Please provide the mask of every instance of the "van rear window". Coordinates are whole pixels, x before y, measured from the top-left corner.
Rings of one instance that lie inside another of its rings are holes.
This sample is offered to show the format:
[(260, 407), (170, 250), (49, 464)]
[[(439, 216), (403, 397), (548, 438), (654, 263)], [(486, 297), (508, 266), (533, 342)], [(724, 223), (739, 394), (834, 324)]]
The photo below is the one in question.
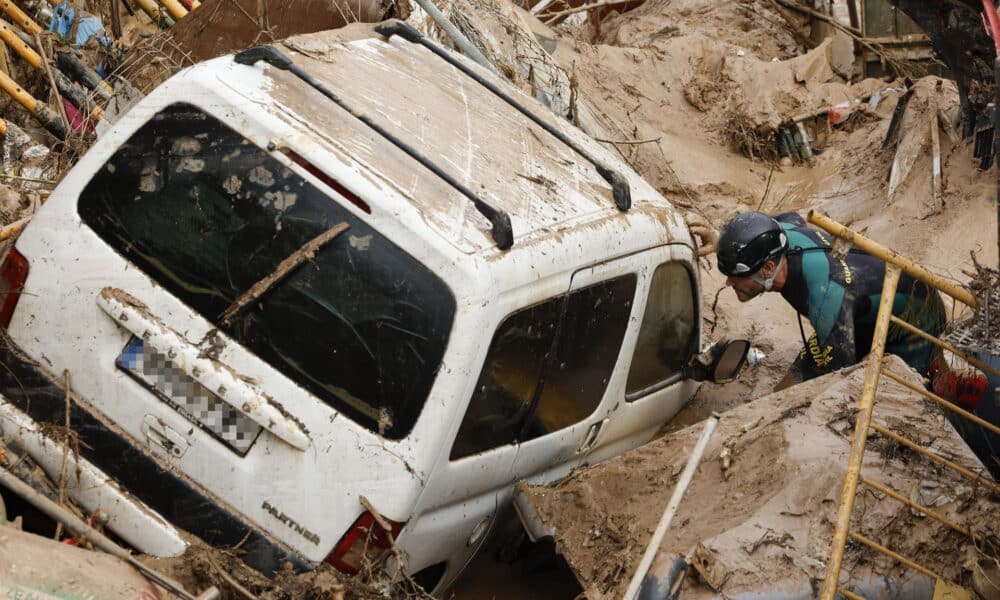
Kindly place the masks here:
[[(450, 289), (435, 274), (321, 191), (223, 123), (190, 105), (178, 104), (164, 109), (134, 134), (98, 172), (79, 197), (78, 210), (82, 219), (108, 244), (187, 305), (266, 362), (324, 402), (373, 431), (393, 440), (408, 435), (423, 407), (441, 361), (453, 321), (456, 303)], [(350, 227), (228, 320), (219, 319), (250, 288), (274, 273), (279, 264), (319, 235), (342, 222)]]

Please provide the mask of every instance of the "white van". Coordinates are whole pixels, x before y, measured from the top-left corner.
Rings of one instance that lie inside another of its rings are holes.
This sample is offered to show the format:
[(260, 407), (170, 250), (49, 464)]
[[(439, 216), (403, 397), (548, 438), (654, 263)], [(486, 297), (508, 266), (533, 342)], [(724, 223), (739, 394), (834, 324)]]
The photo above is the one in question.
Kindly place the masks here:
[[(686, 368), (701, 343), (698, 274), (693, 239), (676, 210), (616, 156), (492, 74), (433, 45), (399, 22), (381, 28), (384, 38), (340, 43), (318, 33), (196, 65), (171, 78), (128, 112), (86, 154), (52, 193), (3, 264), (3, 409), (1, 422), (63, 423), (66, 372), (72, 389), (72, 426), (80, 435), (84, 479), (69, 490), (89, 511), (100, 507), (111, 516), (107, 527), (141, 551), (158, 556), (183, 553), (182, 528), (219, 547), (239, 544), (249, 565), (269, 574), (287, 561), (304, 570), (326, 561), (348, 574), (391, 543), (366, 506), (388, 519), (409, 571), (430, 591), (446, 587), (475, 553), (519, 480), (549, 482), (581, 464), (607, 459), (643, 443), (691, 397), (697, 385)], [(729, 345), (717, 378), (730, 377), (741, 365), (747, 346)]]

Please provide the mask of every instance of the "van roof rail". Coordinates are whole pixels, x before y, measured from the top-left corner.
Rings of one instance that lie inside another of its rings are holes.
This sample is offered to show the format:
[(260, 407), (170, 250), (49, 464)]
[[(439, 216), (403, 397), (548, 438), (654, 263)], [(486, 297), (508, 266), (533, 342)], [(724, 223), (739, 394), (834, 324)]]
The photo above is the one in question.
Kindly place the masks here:
[(503, 210), (490, 205), (428, 158), (373, 121), (368, 116), (353, 109), (326, 86), (294, 64), (290, 59), (272, 46), (260, 45), (237, 53), (234, 58), (236, 63), (251, 66), (262, 60), (275, 68), (288, 71), (312, 87), (411, 157), (469, 199), (480, 213), (489, 220), (492, 226), (492, 236), (500, 250), (508, 250), (513, 244), (513, 233), (509, 215)]
[(407, 23), (395, 19), (379, 24), (374, 28), (376, 32), (388, 38), (395, 34), (410, 42), (422, 45), (441, 58), (470, 77), (530, 119), (536, 124), (580, 155), (593, 165), (600, 175), (611, 185), (614, 201), (619, 210), (628, 211), (631, 206), (631, 194), (628, 182), (621, 174), (605, 165), (550, 124), (544, 121), (537, 115), (446, 50), (429, 40), (416, 29)]

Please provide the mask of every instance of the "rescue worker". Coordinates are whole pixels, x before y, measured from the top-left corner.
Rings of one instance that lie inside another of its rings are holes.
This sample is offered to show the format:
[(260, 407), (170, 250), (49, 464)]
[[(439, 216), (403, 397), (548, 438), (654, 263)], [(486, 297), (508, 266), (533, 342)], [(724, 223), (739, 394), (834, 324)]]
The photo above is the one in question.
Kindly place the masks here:
[[(857, 363), (870, 352), (886, 269), (883, 261), (855, 248), (842, 257), (832, 251), (832, 239), (826, 232), (807, 226), (802, 217), (792, 212), (772, 217), (759, 212), (746, 212), (735, 217), (721, 230), (716, 247), (718, 267), (743, 303), (767, 291), (778, 292), (799, 314), (799, 324), (804, 346), (784, 379), (776, 386), (775, 390)], [(971, 409), (985, 396), (986, 377), (975, 370), (956, 372), (949, 369), (937, 346), (894, 324), (890, 324), (884, 352), (897, 355), (918, 372), (930, 378), (934, 392)], [(892, 307), (895, 316), (934, 336), (940, 336), (946, 324), (946, 313), (938, 291), (902, 273)], [(815, 333), (807, 341), (801, 319), (807, 317)]]

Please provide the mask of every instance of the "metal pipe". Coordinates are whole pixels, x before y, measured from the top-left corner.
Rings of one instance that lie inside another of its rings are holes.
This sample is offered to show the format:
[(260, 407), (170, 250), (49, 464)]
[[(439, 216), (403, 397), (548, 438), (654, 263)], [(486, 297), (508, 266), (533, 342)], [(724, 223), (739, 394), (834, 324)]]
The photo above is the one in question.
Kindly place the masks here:
[(159, 0), (161, 4), (165, 7), (170, 16), (176, 21), (184, 17), (188, 14), (188, 10), (177, 0)]
[(886, 495), (909, 507), (922, 513), (934, 520), (959, 533), (968, 537), (977, 543), (984, 541), (982, 537), (975, 534), (963, 527), (940, 514), (930, 509), (912, 501), (893, 490), (874, 481), (861, 477), (860, 482), (866, 486)]
[(995, 376), (1000, 377), (1000, 370), (999, 370), (976, 358), (966, 354), (954, 346), (922, 330), (903, 320), (893, 316), (891, 319), (893, 323), (916, 335), (925, 339), (950, 352), (973, 365)]
[(974, 473), (955, 463), (927, 449), (922, 447), (905, 437), (897, 434), (877, 424), (872, 423), (871, 428), (881, 434), (934, 461), (947, 467), (972, 480), (977, 483), (982, 483), (996, 492), (1000, 495), (1000, 486), (979, 474)]
[(0, 39), (33, 67), (40, 68), (42, 60), (40, 56), (32, 47), (19, 37), (13, 29), (5, 22), (0, 19)]
[(10, 18), (30, 35), (41, 33), (44, 30), (36, 23), (11, 0), (0, 0), (0, 7)]
[(717, 413), (713, 413), (708, 419), (702, 432), (674, 489), (671, 497), (634, 574), (623, 596), (623, 600), (634, 600), (648, 569), (659, 549), (663, 538), (691, 481), (720, 418)]
[(88, 88), (94, 91), (105, 99), (110, 99), (115, 91), (91, 68), (82, 62), (82, 60), (72, 52), (57, 52), (56, 60), (59, 68), (71, 74)]
[(26, 109), (51, 133), (60, 140), (65, 140), (67, 132), (61, 118), (46, 106), (38, 101), (25, 91), (11, 78), (5, 73), (0, 70), (0, 88)]
[(933, 205), (932, 210), (936, 213), (941, 208), (942, 180), (942, 166), (939, 135), (939, 124), (937, 111), (935, 109), (930, 117), (932, 160), (931, 187)]
[(881, 371), (886, 339), (896, 291), (901, 272), (897, 265), (887, 265), (879, 308), (874, 331), (872, 349), (870, 353), (856, 419), (855, 429), (838, 510), (834, 533), (821, 596), (822, 600), (834, 600), (837, 590), (844, 549), (847, 537), (871, 419), (875, 396)]
[(448, 36), (464, 54), (482, 66), (488, 69), (492, 72), (496, 73), (496, 69), (478, 49), (468, 41), (437, 7), (432, 0), (414, 0)]
[(939, 580), (942, 578), (928, 569), (910, 560), (866, 537), (853, 532), (849, 534), (851, 538), (919, 572), (935, 580)]
[(886, 372), (886, 376), (900, 384), (930, 399), (943, 406), (943, 407), (1000, 435), (1000, 427), (981, 418), (976, 415), (961, 408), (955, 404), (945, 399), (890, 372)]
[[(82, 111), (89, 114), (93, 120), (99, 120), (103, 118), (104, 114), (101, 108), (89, 100), (85, 91), (71, 81), (59, 70), (50, 71), (56, 89), (75, 106)], [(21, 37), (17, 33), (6, 21), (0, 19), (0, 40), (14, 51), (33, 67), (43, 69), (43, 58), (36, 50), (37, 44), (30, 44)]]
[(173, 19), (161, 11), (158, 5), (152, 0), (133, 0), (161, 29), (166, 29), (173, 25), (174, 23)]
[(810, 140), (802, 122), (800, 121), (794, 123), (802, 140), (802, 144), (801, 148), (805, 159), (807, 162), (812, 160), (813, 154), (810, 143)]
[[(218, 590), (213, 587), (196, 597), (186, 591), (179, 583), (139, 562), (125, 550), (64, 508), (38, 492), (9, 472), (6, 468), (0, 467), (0, 484), (15, 493), (47, 516), (64, 525), (76, 535), (88, 541), (100, 550), (124, 560), (138, 570), (150, 580), (164, 587), (185, 600), (205, 600), (218, 597)], [(210, 594), (214, 589), (215, 595)]]
[(974, 309), (978, 308), (979, 302), (970, 292), (955, 285), (934, 274), (917, 264), (880, 244), (852, 231), (844, 226), (834, 221), (827, 216), (815, 210), (810, 210), (808, 214), (808, 221), (835, 236), (842, 238), (867, 253), (888, 263), (895, 265), (911, 276), (946, 293), (961, 302)]

